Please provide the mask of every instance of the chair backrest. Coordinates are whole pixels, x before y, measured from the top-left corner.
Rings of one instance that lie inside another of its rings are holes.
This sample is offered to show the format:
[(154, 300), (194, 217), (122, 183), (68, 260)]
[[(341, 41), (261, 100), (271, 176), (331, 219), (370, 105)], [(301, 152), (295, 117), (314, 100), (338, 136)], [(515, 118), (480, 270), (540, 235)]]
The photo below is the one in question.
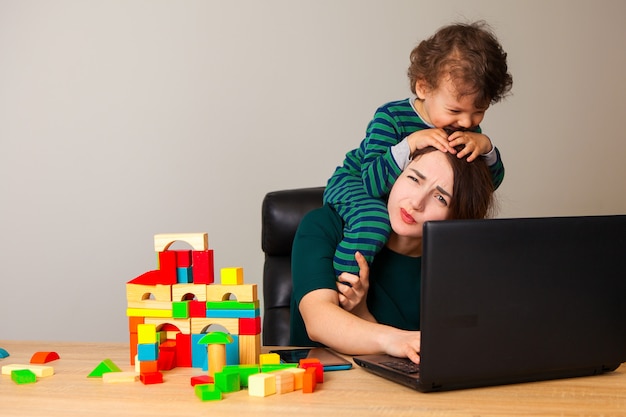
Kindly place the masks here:
[(262, 249), (265, 255), (263, 278), (263, 299), (264, 303), (262, 337), (264, 346), (284, 346), (289, 345), (290, 327), (290, 303), (292, 290), (291, 267), (291, 249), (295, 233), (300, 222), (306, 213), (321, 206), (324, 187), (315, 187), (269, 192), (264, 198), (262, 205)]

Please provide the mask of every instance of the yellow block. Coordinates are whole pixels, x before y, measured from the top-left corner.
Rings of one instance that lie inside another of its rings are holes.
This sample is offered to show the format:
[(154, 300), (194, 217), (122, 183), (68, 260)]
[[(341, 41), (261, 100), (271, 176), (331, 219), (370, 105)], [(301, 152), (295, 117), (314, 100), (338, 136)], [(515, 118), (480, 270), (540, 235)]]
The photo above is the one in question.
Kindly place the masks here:
[(244, 282), (243, 271), (243, 267), (230, 267), (226, 268), (221, 268), (221, 285), (242, 285)]
[(259, 365), (262, 366), (268, 364), (280, 364), (280, 356), (276, 353), (266, 353), (264, 354), (260, 354), (259, 357)]
[(138, 324), (137, 328), (138, 344), (152, 344), (157, 343), (156, 330), (156, 324)]
[(102, 382), (107, 383), (135, 382), (138, 378), (138, 374), (135, 372), (107, 372), (102, 375)]
[(260, 373), (258, 374), (250, 375), (248, 379), (248, 390), (249, 396), (261, 397), (265, 397), (271, 395), (276, 394), (276, 378), (274, 374), (264, 373)]
[(303, 368), (288, 368), (283, 371), (285, 372), (289, 372), (293, 374), (294, 374), (294, 390), (301, 390), (303, 386), (303, 374), (305, 373), (305, 369)]
[(24, 364), (11, 364), (2, 366), (2, 375), (11, 375), (12, 370), (22, 370), (27, 369), (31, 371), (38, 377), (45, 377), (50, 376), (54, 374), (54, 368), (51, 366), (42, 365)]
[(151, 317), (168, 318), (172, 318), (172, 310), (145, 309), (127, 308), (127, 317)]

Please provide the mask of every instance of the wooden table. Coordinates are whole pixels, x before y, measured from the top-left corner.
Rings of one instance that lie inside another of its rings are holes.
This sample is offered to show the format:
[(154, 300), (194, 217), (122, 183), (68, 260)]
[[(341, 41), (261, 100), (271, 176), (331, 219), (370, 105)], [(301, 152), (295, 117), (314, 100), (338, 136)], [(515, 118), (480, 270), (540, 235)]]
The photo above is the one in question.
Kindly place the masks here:
[(314, 393), (306, 394), (298, 391), (261, 398), (249, 396), (247, 391), (225, 394), (223, 400), (215, 402), (203, 402), (196, 397), (189, 377), (204, 374), (199, 368), (180, 368), (164, 372), (164, 384), (144, 385), (140, 382), (131, 383), (105, 383), (99, 378), (86, 377), (102, 360), (109, 358), (125, 371), (133, 371), (128, 360), (128, 345), (122, 344), (29, 342), (0, 341), (0, 346), (9, 352), (10, 356), (0, 360), (0, 366), (16, 363), (27, 363), (36, 351), (53, 351), (59, 353), (60, 359), (49, 363), (55, 369), (55, 375), (39, 379), (36, 383), (20, 385), (4, 374), (0, 378), (0, 416), (43, 416), (47, 417), (64, 416), (88, 417), (99, 416), (185, 416), (288, 416), (292, 417), (321, 416), (348, 417), (354, 416), (555, 416), (626, 416), (626, 365), (622, 365), (616, 372), (598, 376), (437, 393), (422, 394), (372, 375), (359, 368), (325, 373), (325, 380)]

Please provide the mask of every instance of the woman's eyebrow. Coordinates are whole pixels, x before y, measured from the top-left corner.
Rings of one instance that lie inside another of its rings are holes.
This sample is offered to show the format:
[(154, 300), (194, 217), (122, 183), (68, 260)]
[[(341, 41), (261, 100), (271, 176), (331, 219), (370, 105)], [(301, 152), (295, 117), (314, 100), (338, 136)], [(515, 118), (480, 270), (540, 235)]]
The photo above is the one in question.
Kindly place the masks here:
[(426, 179), (426, 176), (422, 174), (422, 173), (417, 170), (413, 168), (408, 168), (412, 171), (421, 179)]
[(452, 195), (445, 190), (439, 186), (436, 187), (439, 192), (449, 197), (450, 198), (452, 198)]

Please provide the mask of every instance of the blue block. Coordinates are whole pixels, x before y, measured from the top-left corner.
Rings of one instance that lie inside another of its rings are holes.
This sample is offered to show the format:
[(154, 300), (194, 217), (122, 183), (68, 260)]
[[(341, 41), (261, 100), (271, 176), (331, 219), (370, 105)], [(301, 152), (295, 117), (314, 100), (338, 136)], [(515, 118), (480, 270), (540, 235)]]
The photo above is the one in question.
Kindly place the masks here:
[(139, 361), (153, 361), (158, 359), (158, 343), (148, 343), (146, 344), (138, 344), (138, 348), (137, 352)]
[(203, 338), (206, 334), (191, 334), (192, 367), (197, 368), (207, 369), (207, 348), (206, 344), (198, 344), (199, 340)]
[(177, 267), (177, 283), (193, 283), (193, 276), (192, 267)]
[(206, 311), (206, 317), (211, 318), (254, 318), (260, 316), (260, 309), (256, 308), (256, 309), (243, 310), (221, 309), (211, 309)]
[(233, 341), (232, 343), (226, 345), (226, 365), (240, 365), (239, 350), (239, 336), (231, 334)]

